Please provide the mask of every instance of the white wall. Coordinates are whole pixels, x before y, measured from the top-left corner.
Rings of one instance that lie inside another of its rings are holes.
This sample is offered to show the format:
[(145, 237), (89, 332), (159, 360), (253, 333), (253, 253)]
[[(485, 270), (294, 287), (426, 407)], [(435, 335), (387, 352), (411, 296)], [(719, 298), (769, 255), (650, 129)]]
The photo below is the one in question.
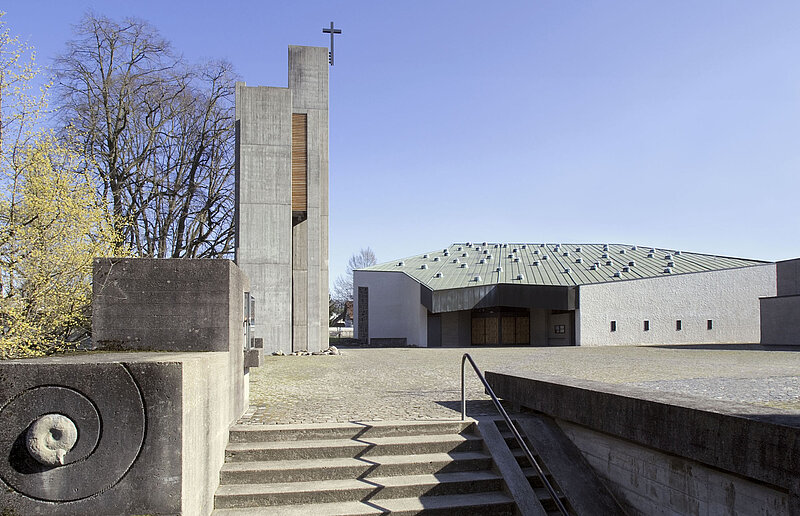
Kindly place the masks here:
[(354, 271), (354, 334), (358, 336), (358, 287), (365, 287), (369, 289), (368, 297), (369, 309), (369, 338), (406, 338), (409, 346), (427, 347), (427, 310), (420, 302), (420, 284), (401, 272)]
[[(760, 316), (759, 297), (774, 296), (776, 291), (775, 264), (718, 271), (580, 286), (579, 295), (580, 308), (576, 313), (578, 344), (585, 346), (647, 344), (707, 343), (758, 343), (760, 339)], [(614, 319), (617, 323), (617, 332), (610, 332), (610, 323)], [(650, 331), (643, 331), (643, 320), (650, 320)], [(682, 320), (682, 331), (676, 331), (676, 320)], [(707, 319), (713, 320), (713, 330), (707, 330)]]

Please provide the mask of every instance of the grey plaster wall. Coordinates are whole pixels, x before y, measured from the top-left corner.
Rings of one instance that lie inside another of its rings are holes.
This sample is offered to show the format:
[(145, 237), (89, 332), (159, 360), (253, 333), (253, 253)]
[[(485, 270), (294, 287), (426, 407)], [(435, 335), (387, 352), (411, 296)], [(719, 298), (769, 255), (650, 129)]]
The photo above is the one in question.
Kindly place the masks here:
[(291, 132), (292, 92), (285, 88), (263, 87), (248, 87), (243, 83), (236, 83), (236, 184), (237, 235), (235, 253), (236, 262), (251, 280), (251, 291), (256, 303), (256, 322), (252, 335), (263, 339), (265, 353), (277, 350), (291, 351), (292, 331), (292, 223), (291, 200)]
[[(576, 316), (579, 338), (578, 345), (587, 346), (613, 345), (702, 343), (759, 343), (760, 314), (759, 297), (776, 295), (775, 264), (755, 266), (701, 273), (676, 275), (655, 278), (580, 286), (580, 308)], [(617, 329), (614, 333), (610, 331), (610, 321), (616, 321)], [(682, 330), (676, 330), (676, 320), (682, 320)], [(707, 330), (707, 320), (713, 320), (713, 330)], [(649, 321), (650, 330), (644, 331), (644, 320)]]
[[(419, 284), (415, 280), (400, 272), (394, 273), (377, 273), (366, 271), (354, 271), (354, 288), (365, 287), (369, 289), (368, 301), (369, 331), (369, 339), (406, 339), (407, 345), (427, 347), (427, 309), (421, 304)], [(354, 312), (359, 314), (359, 300), (357, 295), (354, 304)], [(443, 334), (442, 345), (449, 345), (445, 340), (444, 328), (445, 322), (443, 319)], [(355, 334), (358, 335), (358, 321), (355, 321)]]
[(761, 345), (796, 346), (800, 347), (800, 295), (763, 298), (760, 300), (761, 314)]

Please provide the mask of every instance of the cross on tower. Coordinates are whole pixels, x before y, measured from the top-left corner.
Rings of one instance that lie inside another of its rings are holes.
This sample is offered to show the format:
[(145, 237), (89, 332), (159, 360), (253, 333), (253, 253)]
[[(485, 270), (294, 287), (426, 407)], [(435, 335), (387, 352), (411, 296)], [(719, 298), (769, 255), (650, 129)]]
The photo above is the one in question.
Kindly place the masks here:
[(334, 29), (334, 22), (330, 22), (330, 28), (323, 28), (322, 31), (324, 33), (330, 33), (331, 42), (330, 43), (329, 59), (329, 63), (332, 67), (334, 63), (334, 35), (342, 33), (341, 29)]

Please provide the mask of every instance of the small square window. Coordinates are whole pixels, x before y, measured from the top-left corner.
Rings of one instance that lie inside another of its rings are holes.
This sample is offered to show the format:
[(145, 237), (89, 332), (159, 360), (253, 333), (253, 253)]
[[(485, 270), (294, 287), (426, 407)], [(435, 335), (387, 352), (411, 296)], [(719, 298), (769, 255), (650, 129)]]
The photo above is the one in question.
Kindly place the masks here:
[(680, 320), (676, 320), (676, 331), (681, 331), (682, 329), (682, 321)]
[(617, 330), (617, 322), (615, 321), (611, 321), (610, 324), (610, 331), (612, 332), (616, 332)]
[(709, 320), (711, 319), (707, 320), (707, 330), (712, 330), (713, 328), (713, 320)]
[(566, 326), (564, 325), (555, 325), (554, 328), (554, 333), (557, 334), (565, 334)]
[(644, 331), (649, 331), (650, 329), (650, 322), (649, 320), (645, 320), (643, 326)]

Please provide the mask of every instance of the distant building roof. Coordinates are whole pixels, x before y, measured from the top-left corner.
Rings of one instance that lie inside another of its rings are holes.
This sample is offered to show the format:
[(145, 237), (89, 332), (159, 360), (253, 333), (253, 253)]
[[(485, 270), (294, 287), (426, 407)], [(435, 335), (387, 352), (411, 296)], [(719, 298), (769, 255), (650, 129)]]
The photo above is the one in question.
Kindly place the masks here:
[(573, 286), (739, 268), (766, 264), (770, 262), (687, 252), (624, 244), (482, 243), (468, 242), (453, 244), (446, 248), (375, 265), (361, 270), (367, 271), (402, 272), (433, 290), (442, 290), (502, 283), (557, 286)]

